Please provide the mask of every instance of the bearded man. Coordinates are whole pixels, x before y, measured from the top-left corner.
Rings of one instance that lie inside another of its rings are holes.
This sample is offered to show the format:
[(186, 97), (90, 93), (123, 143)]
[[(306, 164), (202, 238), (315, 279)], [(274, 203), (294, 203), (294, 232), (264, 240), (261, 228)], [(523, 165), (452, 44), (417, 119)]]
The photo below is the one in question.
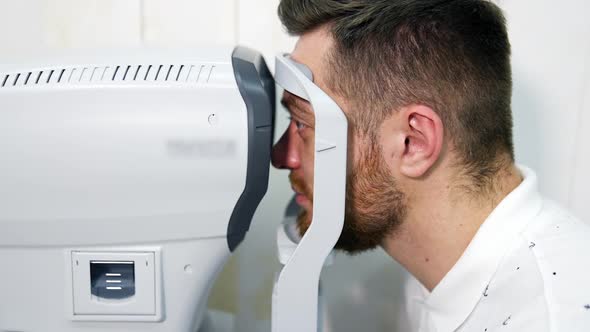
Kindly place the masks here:
[[(410, 272), (404, 302), (412, 331), (590, 331), (590, 260), (585, 242), (590, 239), (590, 228), (538, 193), (535, 172), (515, 163), (512, 134), (510, 46), (503, 14), (491, 1), (477, 0), (282, 0), (277, 11), (288, 32), (300, 37), (290, 57), (312, 70), (315, 83), (341, 107), (349, 123), (349, 141), (345, 222), (336, 249), (356, 253), (380, 247)], [(290, 170), (290, 179), (302, 212), (297, 222), (303, 235), (311, 223), (313, 211), (314, 115), (310, 103), (284, 91), (283, 102), (293, 117), (287, 129), (273, 149), (272, 159), (274, 167)]]

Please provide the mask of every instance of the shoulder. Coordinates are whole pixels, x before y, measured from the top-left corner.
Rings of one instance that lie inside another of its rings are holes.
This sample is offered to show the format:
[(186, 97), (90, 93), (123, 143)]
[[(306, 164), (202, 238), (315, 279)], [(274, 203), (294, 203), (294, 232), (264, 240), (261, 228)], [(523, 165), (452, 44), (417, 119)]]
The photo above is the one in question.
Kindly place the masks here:
[(535, 252), (539, 253), (536, 257), (544, 259), (556, 259), (560, 260), (572, 258), (571, 256), (576, 252), (579, 256), (590, 257), (590, 250), (579, 251), (585, 249), (590, 249), (590, 224), (581, 221), (565, 209), (556, 203), (550, 200), (544, 199), (541, 209), (536, 217), (528, 226), (523, 233), (523, 237), (531, 242), (531, 245)]
[(588, 281), (590, 277), (590, 225), (579, 220), (561, 206), (549, 200), (544, 200), (542, 209), (523, 234), (523, 238), (536, 264), (542, 283), (543, 293), (554, 331), (590, 331), (590, 286)]
[(513, 247), (509, 248), (493, 276), (469, 322), (468, 327), (478, 326), (473, 330), (502, 331), (540, 331), (563, 332), (583, 332), (590, 331), (590, 248), (590, 226), (577, 219), (566, 210), (553, 202), (544, 200), (541, 209), (520, 235)]

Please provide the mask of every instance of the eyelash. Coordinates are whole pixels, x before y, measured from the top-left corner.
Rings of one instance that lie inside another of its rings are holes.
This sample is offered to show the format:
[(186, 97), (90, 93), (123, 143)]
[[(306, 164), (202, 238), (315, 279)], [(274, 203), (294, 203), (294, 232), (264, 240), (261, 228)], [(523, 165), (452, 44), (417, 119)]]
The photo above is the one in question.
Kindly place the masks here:
[(294, 121), (296, 125), (298, 131), (302, 130), (308, 127), (306, 126), (308, 125), (304, 124), (304, 123), (292, 118), (293, 117), (288, 116), (289, 121)]

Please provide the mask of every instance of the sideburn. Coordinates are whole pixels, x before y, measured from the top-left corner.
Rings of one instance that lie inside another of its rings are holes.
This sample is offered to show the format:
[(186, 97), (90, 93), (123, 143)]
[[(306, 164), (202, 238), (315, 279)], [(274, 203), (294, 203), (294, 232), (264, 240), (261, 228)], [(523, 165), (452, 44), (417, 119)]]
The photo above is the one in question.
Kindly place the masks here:
[(359, 160), (358, 164), (347, 178), (346, 205), (344, 226), (340, 237), (335, 249), (343, 250), (350, 254), (355, 254), (378, 247), (388, 235), (396, 231), (401, 224), (406, 213), (405, 196), (398, 188), (382, 157), (382, 151), (378, 143), (372, 142)]

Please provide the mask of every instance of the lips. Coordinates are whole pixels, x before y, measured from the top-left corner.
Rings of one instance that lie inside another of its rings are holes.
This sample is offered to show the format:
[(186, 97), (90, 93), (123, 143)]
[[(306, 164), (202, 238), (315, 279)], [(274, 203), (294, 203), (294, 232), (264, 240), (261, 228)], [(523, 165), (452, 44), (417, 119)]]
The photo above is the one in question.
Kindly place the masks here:
[(303, 190), (299, 190), (292, 185), (292, 189), (295, 193), (296, 195), (295, 200), (297, 204), (303, 208), (306, 208), (311, 207), (311, 200), (301, 191)]
[(292, 172), (289, 176), (290, 181), (292, 190), (294, 191), (296, 195), (295, 200), (297, 204), (303, 208), (307, 209), (312, 207), (311, 195), (306, 194), (306, 190), (304, 190), (305, 184), (301, 177), (297, 176)]
[(305, 207), (309, 205), (310, 201), (307, 197), (302, 194), (297, 193), (296, 196), (295, 201), (296, 199), (296, 203), (302, 207)]

